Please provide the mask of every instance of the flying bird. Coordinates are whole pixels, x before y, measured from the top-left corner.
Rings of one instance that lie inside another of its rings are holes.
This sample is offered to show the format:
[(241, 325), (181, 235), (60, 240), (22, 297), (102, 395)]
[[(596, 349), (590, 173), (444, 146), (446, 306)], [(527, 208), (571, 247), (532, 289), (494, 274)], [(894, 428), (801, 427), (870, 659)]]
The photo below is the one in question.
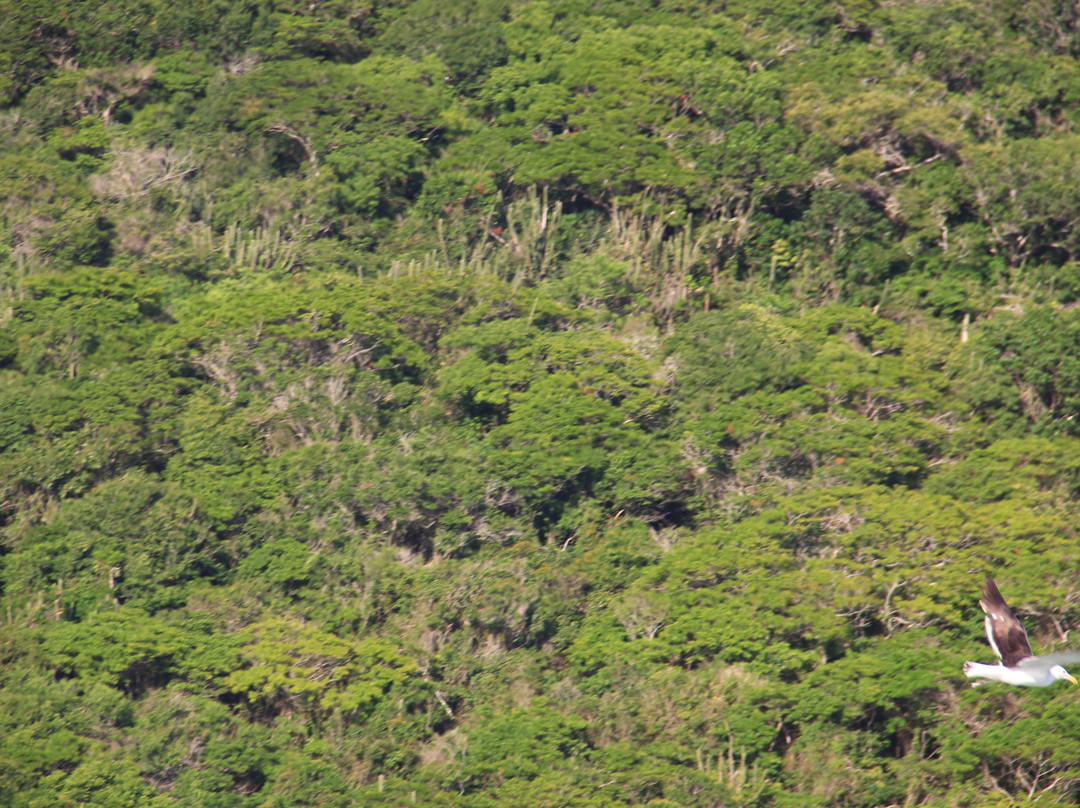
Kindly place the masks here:
[(991, 576), (986, 575), (980, 606), (986, 616), (984, 621), (988, 641), (1001, 663), (996, 665), (983, 664), (969, 661), (964, 663), (963, 670), (968, 678), (984, 680), (972, 683), (973, 688), (991, 681), (999, 681), (1011, 685), (1035, 687), (1048, 687), (1058, 680), (1067, 680), (1077, 685), (1077, 681), (1062, 665), (1080, 661), (1080, 649), (1042, 656), (1033, 656), (1026, 631), (1011, 611)]

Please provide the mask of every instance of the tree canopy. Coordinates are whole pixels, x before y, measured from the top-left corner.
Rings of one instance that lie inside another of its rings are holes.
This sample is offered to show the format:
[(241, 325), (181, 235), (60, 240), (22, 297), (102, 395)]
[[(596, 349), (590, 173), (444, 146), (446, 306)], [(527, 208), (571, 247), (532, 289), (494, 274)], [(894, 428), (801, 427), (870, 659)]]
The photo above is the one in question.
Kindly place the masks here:
[(1056, 0), (915, 2), (438, 0), (114, 0), (96, 4), (27, 0), (0, 14), (0, 804), (21, 808), (361, 806), (813, 806), (1076, 804), (1080, 796), (1077, 693), (966, 687), (962, 661), (990, 658), (977, 601), (983, 573), (991, 569), (1040, 652), (1064, 647), (1080, 618), (1080, 156), (1080, 31), (1075, 8)]

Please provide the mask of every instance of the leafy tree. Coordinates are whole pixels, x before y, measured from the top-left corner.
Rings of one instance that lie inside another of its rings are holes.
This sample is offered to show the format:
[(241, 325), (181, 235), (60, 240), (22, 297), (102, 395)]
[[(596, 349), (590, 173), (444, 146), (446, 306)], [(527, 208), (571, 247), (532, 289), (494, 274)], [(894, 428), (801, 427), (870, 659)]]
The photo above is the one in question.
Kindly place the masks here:
[(0, 616), (0, 803), (16, 806), (527, 805), (974, 805), (997, 801), (1074, 802), (1078, 794), (1069, 689), (967, 688), (961, 661), (990, 656), (981, 638), (979, 575), (993, 570), (1039, 652), (1065, 647), (1078, 618), (1074, 231), (1077, 15), (1056, 0), (1001, 3), (618, 2), (485, 0), (477, 3), (216, 0), (167, 6), (154, 0), (76, 6), (29, 0), (0, 18)]
[(1070, 313), (1041, 309), (1013, 318), (1001, 319), (991, 324), (980, 338), (980, 350), (988, 360), (1009, 374), (1015, 387), (1011, 395), (1019, 399), (1020, 407), (1030, 421), (1053, 431), (1072, 432), (1077, 402), (1072, 379), (1076, 378), (1072, 367), (1075, 355), (1073, 348), (1078, 334), (1075, 316)]
[(375, 638), (349, 642), (292, 619), (269, 619), (249, 629), (250, 640), (240, 653), (246, 664), (226, 677), (228, 689), (243, 695), (259, 710), (273, 713), (302, 711), (315, 718), (320, 718), (336, 711), (363, 719), (393, 686), (403, 684), (417, 673), (415, 665), (395, 651), (389, 643)]

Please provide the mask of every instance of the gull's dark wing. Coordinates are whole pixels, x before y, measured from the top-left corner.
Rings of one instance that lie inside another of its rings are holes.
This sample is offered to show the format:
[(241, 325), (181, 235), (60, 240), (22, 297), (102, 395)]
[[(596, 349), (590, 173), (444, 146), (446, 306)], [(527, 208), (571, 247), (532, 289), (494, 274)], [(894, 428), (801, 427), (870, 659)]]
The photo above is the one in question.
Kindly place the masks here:
[(991, 576), (987, 574), (980, 606), (986, 615), (985, 626), (989, 643), (1005, 667), (1014, 667), (1027, 658), (1033, 657), (1026, 632), (1006, 603)]

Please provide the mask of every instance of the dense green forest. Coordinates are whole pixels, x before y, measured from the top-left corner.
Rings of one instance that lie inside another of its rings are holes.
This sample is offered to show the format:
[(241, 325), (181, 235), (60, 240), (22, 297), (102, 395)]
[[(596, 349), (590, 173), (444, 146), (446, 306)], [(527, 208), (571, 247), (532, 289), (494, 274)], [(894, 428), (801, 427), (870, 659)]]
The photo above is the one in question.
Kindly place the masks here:
[(20, 0), (0, 16), (0, 805), (16, 808), (291, 808), (295, 806), (954, 806), (1080, 803), (1080, 689), (968, 688), (961, 662), (990, 659), (977, 602), (983, 573), (992, 569), (1039, 650), (1067, 647), (1080, 621), (1080, 62), (1080, 17), (1065, 0), (215, 0)]

